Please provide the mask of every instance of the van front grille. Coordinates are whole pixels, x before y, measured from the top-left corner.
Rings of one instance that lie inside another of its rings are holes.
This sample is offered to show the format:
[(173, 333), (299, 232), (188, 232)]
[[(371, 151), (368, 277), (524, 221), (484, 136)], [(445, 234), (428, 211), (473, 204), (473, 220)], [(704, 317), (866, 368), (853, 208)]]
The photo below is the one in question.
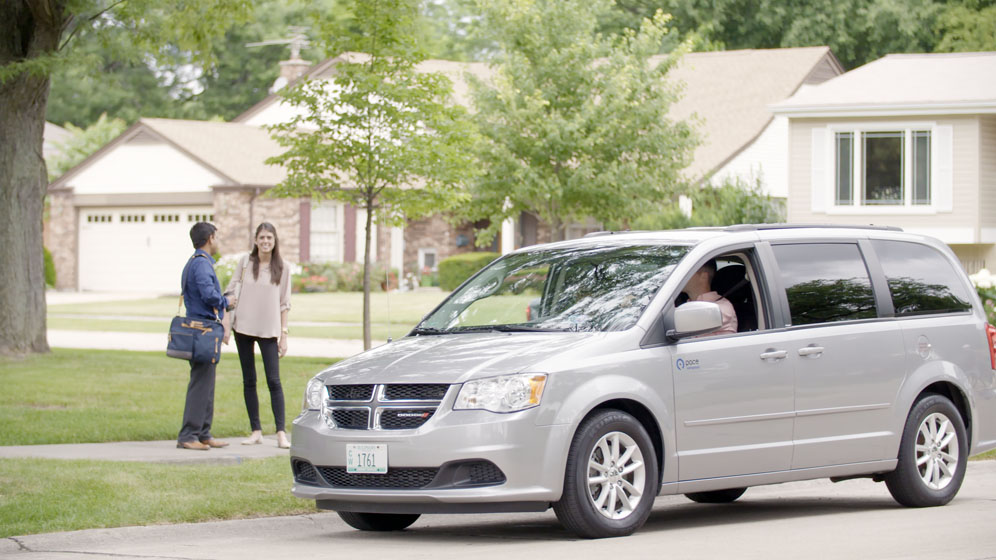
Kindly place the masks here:
[(329, 397), (326, 402), (325, 413), (326, 421), (329, 426), (336, 429), (367, 430), (406, 430), (419, 428), (432, 418), (450, 388), (450, 384), (391, 384), (369, 385), (328, 385), (327, 389)]

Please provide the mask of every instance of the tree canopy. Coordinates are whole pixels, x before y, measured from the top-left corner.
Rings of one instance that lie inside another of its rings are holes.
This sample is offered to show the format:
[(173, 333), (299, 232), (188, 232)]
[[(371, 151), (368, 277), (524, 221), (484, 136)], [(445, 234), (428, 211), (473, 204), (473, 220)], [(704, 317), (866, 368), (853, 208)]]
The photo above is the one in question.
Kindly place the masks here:
[(452, 84), (441, 74), (418, 71), (417, 64), (426, 58), (417, 41), (420, 17), (417, 0), (355, 0), (350, 7), (354, 18), (342, 22), (357, 33), (340, 33), (341, 25), (329, 25), (321, 34), (336, 51), (360, 51), (364, 53), (340, 58), (330, 81), (308, 80), (283, 94), (284, 100), (301, 111), (292, 120), (270, 127), (276, 141), (288, 150), (268, 161), (286, 167), (288, 177), (271, 192), (276, 195), (341, 200), (366, 210), (364, 264), (364, 346), (370, 347), (369, 299), (371, 262), (371, 237), (373, 221), (389, 224), (449, 209), (462, 196), (462, 182), (473, 170), (468, 147), (475, 139), (463, 108), (451, 101)]
[(473, 80), (477, 123), (485, 140), (479, 153), (484, 172), (472, 186), (473, 201), (464, 211), (472, 221), (487, 219), (491, 223), (478, 240), (487, 243), (504, 221), (524, 211), (535, 212), (552, 227), (554, 239), (562, 239), (570, 221), (587, 217), (618, 227), (649, 204), (670, 204), (676, 200), (681, 181), (678, 173), (687, 164), (696, 140), (691, 126), (668, 119), (667, 112), (677, 93), (665, 79), (676, 58), (664, 57), (655, 64), (649, 60), (667, 31), (665, 14), (644, 20), (639, 32), (628, 30), (616, 38), (596, 33), (598, 23), (612, 6), (607, 0), (507, 0), (481, 3), (485, 22), (502, 52), (490, 83)]

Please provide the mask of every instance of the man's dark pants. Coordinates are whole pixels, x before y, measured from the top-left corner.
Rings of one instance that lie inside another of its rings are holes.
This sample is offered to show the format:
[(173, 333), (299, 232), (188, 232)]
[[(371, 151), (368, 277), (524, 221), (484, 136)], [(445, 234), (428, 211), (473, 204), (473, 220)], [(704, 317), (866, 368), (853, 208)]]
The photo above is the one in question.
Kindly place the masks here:
[(191, 367), (190, 379), (187, 390), (183, 419), (183, 424), (178, 436), (178, 442), (182, 443), (187, 442), (199, 441), (203, 442), (211, 439), (210, 430), (213, 418), (213, 409), (216, 367), (216, 363), (206, 363), (196, 364), (190, 361)]

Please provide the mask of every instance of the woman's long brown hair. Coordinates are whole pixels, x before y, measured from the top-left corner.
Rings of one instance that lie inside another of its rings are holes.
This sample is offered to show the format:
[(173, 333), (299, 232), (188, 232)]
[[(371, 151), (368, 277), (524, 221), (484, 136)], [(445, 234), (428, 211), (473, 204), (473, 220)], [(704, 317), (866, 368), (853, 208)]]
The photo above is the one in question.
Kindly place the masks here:
[(266, 230), (273, 234), (274, 238), (274, 244), (271, 256), (270, 269), (271, 283), (278, 285), (282, 279), (283, 263), (279, 251), (279, 242), (276, 230), (274, 226), (267, 222), (259, 223), (254, 235), (254, 247), (250, 254), (250, 258), (253, 264), (253, 278), (258, 281), (260, 262), (258, 254), (259, 250), (255, 242), (262, 230)]

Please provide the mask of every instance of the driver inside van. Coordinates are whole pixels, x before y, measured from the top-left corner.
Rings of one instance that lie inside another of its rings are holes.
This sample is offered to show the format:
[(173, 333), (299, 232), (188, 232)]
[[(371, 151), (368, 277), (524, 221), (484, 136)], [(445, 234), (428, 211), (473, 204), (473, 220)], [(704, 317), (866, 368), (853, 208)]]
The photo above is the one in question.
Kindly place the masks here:
[(683, 290), (688, 296), (688, 301), (703, 301), (716, 303), (720, 308), (722, 316), (722, 326), (717, 330), (700, 336), (712, 336), (737, 333), (738, 323), (735, 311), (731, 302), (712, 289), (711, 284), (716, 274), (717, 267), (714, 259), (706, 262), (689, 280)]

